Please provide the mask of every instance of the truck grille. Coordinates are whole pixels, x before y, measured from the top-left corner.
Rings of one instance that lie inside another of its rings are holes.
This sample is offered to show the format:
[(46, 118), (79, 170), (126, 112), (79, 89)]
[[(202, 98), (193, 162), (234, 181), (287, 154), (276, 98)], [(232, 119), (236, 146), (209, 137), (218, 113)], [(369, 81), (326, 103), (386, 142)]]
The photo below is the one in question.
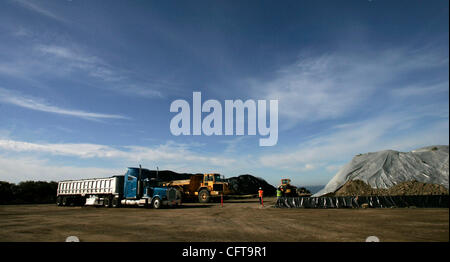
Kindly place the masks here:
[(176, 190), (171, 188), (171, 189), (168, 190), (168, 199), (169, 201), (173, 201), (176, 200), (177, 196), (175, 195), (177, 195), (177, 191)]
[(213, 191), (223, 191), (223, 184), (214, 184), (213, 187)]

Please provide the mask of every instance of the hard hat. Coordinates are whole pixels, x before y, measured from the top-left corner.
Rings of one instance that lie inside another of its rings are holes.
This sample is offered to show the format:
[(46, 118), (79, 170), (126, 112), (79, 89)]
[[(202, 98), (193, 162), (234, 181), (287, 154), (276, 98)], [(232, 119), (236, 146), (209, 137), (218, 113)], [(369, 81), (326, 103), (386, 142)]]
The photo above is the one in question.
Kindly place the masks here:
[(258, 189), (263, 189), (261, 187)]

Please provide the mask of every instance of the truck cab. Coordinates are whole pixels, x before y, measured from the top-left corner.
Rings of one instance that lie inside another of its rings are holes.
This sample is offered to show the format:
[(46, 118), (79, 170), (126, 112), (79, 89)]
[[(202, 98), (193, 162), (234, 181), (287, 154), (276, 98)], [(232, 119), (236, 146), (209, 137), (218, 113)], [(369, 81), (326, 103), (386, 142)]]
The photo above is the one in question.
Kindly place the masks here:
[(121, 200), (121, 204), (126, 205), (130, 205), (149, 206), (155, 208), (159, 208), (166, 205), (172, 206), (173, 205), (177, 206), (181, 204), (181, 193), (176, 188), (170, 187), (162, 186), (157, 177), (152, 177), (150, 171), (146, 169), (130, 167), (124, 175), (124, 188), (123, 199)]

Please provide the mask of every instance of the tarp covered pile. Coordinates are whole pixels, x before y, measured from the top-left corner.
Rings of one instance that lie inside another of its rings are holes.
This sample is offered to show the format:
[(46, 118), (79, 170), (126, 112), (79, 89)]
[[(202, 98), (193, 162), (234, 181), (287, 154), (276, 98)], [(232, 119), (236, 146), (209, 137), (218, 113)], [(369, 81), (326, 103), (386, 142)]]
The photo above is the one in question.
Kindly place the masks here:
[(322, 196), (330, 193), (334, 193), (349, 181), (360, 180), (369, 185), (370, 187), (380, 189), (386, 189), (406, 181), (416, 181), (424, 183), (440, 185), (448, 189), (449, 187), (449, 145), (431, 146), (422, 148), (408, 152), (400, 152), (392, 150), (387, 150), (376, 152), (357, 155), (335, 175), (323, 189), (314, 195), (314, 197)]

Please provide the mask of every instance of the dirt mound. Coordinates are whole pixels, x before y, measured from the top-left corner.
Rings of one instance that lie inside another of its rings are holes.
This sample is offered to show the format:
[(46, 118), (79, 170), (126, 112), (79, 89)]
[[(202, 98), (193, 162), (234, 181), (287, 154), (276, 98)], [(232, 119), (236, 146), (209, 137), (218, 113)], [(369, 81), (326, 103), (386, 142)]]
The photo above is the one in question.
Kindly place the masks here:
[(424, 183), (416, 181), (408, 181), (400, 183), (387, 189), (379, 189), (373, 188), (364, 182), (360, 180), (353, 180), (346, 183), (339, 189), (335, 193), (329, 195), (342, 196), (391, 196), (414, 195), (448, 195), (449, 191), (445, 187), (441, 185), (435, 184)]
[(436, 184), (432, 184), (424, 183), (416, 181), (408, 181), (396, 185), (388, 189), (390, 195), (447, 195), (449, 194), (449, 190), (447, 190), (444, 186)]
[(228, 179), (228, 181), (233, 192), (233, 194), (242, 195), (253, 194), (257, 194), (260, 186), (264, 192), (264, 196), (273, 196), (276, 192), (276, 188), (266, 182), (264, 179), (252, 176), (253, 175), (244, 174), (246, 175), (241, 175), (237, 177), (232, 177)]
[[(378, 195), (378, 193), (382, 193), (379, 191), (386, 191), (382, 189), (380, 190), (379, 190), (371, 188), (369, 185), (364, 182), (360, 180), (352, 180), (354, 181), (349, 181), (346, 183), (339, 189), (333, 194), (336, 196), (367, 196)], [(383, 192), (386, 193), (388, 192)]]
[[(276, 188), (269, 184), (263, 179), (247, 174), (236, 177), (232, 177), (226, 180), (230, 183), (230, 187), (232, 191), (232, 194), (239, 195), (244, 195), (257, 194), (260, 186), (263, 190), (265, 196), (273, 196), (276, 192)], [(178, 173), (168, 170), (163, 170), (158, 172), (158, 175), (156, 174), (157, 170), (146, 170), (150, 173), (150, 177), (158, 178), (162, 181), (168, 181), (179, 180), (190, 179), (192, 175), (196, 175), (197, 174), (183, 173)]]
[(163, 170), (159, 171), (153, 170), (148, 170), (146, 171), (150, 173), (150, 176), (148, 177), (152, 177), (154, 178), (158, 177), (159, 180), (164, 181), (181, 180), (190, 179), (191, 176), (196, 174), (184, 173), (178, 173), (168, 170)]

